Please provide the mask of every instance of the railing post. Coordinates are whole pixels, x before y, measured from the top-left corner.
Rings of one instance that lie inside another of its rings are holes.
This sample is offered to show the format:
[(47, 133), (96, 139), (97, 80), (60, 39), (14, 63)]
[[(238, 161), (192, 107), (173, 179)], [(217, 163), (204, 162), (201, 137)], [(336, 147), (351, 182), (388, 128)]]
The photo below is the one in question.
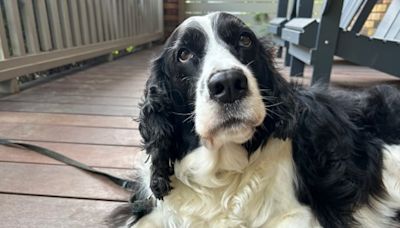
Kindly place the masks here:
[(45, 0), (38, 0), (34, 2), (34, 5), (37, 17), (37, 22), (39, 37), (41, 49), (43, 51), (48, 51), (52, 49), (52, 44), (49, 24), (48, 17)]
[(6, 33), (5, 29), (5, 25), (4, 25), (2, 12), (0, 9), (0, 61), (9, 57), (9, 49), (7, 41)]
[(18, 80), (15, 78), (12, 79), (4, 81), (0, 81), (0, 93), (4, 93), (7, 94), (12, 93), (16, 93), (20, 91)]
[(4, 1), (5, 12), (8, 23), (8, 28), (10, 36), (10, 40), (12, 48), (12, 52), (13, 56), (22, 56), (26, 54), (21, 24), (20, 15), (18, 7), (18, 2), (16, 1)]

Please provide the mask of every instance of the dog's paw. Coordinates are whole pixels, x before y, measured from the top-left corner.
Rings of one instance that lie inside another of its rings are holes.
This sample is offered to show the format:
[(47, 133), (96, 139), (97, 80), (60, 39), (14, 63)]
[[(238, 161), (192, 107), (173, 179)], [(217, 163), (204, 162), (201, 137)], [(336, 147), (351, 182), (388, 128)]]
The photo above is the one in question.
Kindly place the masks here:
[(170, 185), (170, 181), (169, 177), (165, 176), (158, 175), (154, 174), (151, 179), (150, 187), (154, 195), (157, 199), (163, 200), (164, 196), (166, 196), (172, 189), (172, 187)]

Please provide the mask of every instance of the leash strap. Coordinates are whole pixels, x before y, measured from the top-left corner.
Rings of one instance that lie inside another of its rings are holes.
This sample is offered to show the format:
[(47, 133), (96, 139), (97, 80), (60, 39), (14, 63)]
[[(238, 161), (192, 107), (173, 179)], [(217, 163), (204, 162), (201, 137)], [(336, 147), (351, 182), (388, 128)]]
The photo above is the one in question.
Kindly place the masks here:
[(30, 150), (49, 157), (66, 164), (88, 172), (96, 175), (105, 177), (117, 185), (131, 192), (134, 188), (135, 182), (115, 176), (95, 169), (82, 163), (67, 157), (61, 154), (49, 149), (35, 145), (24, 143), (18, 143), (3, 139), (0, 139), (0, 145), (2, 145), (10, 147), (21, 148), (26, 150)]

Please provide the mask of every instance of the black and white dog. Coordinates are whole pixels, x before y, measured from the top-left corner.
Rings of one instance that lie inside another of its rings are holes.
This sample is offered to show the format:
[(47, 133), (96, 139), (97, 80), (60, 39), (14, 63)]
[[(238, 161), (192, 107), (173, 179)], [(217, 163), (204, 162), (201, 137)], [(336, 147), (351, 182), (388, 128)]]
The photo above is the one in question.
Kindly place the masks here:
[[(223, 13), (215, 13), (206, 16), (189, 18), (175, 30), (167, 42), (162, 53), (153, 63), (152, 72), (147, 84), (141, 109), (139, 130), (143, 138), (146, 152), (151, 156), (138, 180), (138, 185), (130, 206), (117, 211), (128, 212), (129, 222), (135, 227), (272, 227), (304, 228), (313, 227), (368, 227), (373, 228), (400, 227), (400, 91), (388, 86), (378, 86), (364, 91), (352, 92), (329, 90), (317, 86), (306, 89), (291, 85), (283, 79), (275, 69), (271, 53), (246, 25), (234, 16)], [(113, 214), (118, 223), (127, 218), (120, 214)]]

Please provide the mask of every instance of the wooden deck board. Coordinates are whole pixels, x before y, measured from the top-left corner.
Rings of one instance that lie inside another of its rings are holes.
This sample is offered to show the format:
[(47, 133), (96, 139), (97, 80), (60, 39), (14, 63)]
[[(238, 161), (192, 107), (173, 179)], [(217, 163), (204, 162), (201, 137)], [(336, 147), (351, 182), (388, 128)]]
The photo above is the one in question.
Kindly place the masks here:
[[(0, 165), (1, 180), (0, 185), (0, 192), (5, 193), (16, 193), (23, 194), (40, 195), (82, 198), (114, 200), (124, 201), (128, 198), (128, 193), (122, 189), (114, 185), (109, 181), (102, 177), (95, 176), (86, 172), (77, 169), (72, 167), (61, 165), (49, 165), (37, 164), (17, 163), (1, 162)], [(108, 169), (98, 169), (116, 175), (128, 177), (132, 172), (127, 169)]]
[(137, 129), (138, 123), (131, 117), (102, 116), (90, 115), (80, 115), (60, 114), (38, 113), (14, 112), (0, 112), (0, 123), (8, 123), (31, 124), (58, 125), (75, 126), (97, 127), (110, 128), (120, 128)]
[[(35, 145), (41, 146), (55, 151), (73, 159), (80, 161), (90, 166), (97, 167), (128, 169), (133, 168), (135, 162), (141, 151), (141, 148), (136, 147), (116, 146), (90, 145), (85, 144), (57, 143), (34, 142)], [(10, 162), (27, 163), (50, 164), (63, 164), (46, 156), (30, 151), (18, 148), (0, 146), (0, 157), (2, 161)]]
[(15, 112), (25, 112), (48, 113), (60, 113), (79, 114), (94, 115), (117, 116), (138, 116), (139, 111), (137, 107), (121, 106), (117, 106), (113, 105), (111, 106), (88, 104), (74, 104), (52, 103), (46, 103), (28, 102), (18, 101), (20, 102), (4, 101), (0, 101), (0, 111)]
[(62, 95), (50, 96), (42, 94), (36, 94), (22, 93), (17, 96), (11, 96), (4, 99), (4, 101), (28, 102), (35, 103), (41, 103), (64, 104), (72, 104), (95, 105), (119, 106), (137, 107), (141, 99), (135, 98), (129, 98), (109, 97), (105, 97), (87, 96), (83, 97), (78, 95), (79, 96), (66, 96)]
[[(51, 149), (96, 168), (121, 176), (127, 177), (133, 174), (133, 167), (141, 152), (138, 125), (132, 118), (138, 115), (138, 106), (148, 74), (148, 63), (156, 49), (143, 51), (122, 59), (93, 67), (31, 88), (14, 95), (0, 98), (0, 138), (12, 139), (35, 144)], [(31, 151), (0, 146), (0, 211), (1, 227), (104, 227), (103, 220), (120, 202), (128, 200), (128, 193), (102, 177), (97, 177)]]
[(14, 123), (2, 123), (0, 126), (0, 138), (5, 138), (19, 140), (41, 141), (48, 142), (77, 143), (85, 144), (106, 145), (136, 146), (140, 145), (140, 137), (137, 130), (133, 129), (98, 128), (94, 127), (59, 126), (55, 125), (16, 124)]
[[(26, 141), (49, 148), (94, 167), (124, 176), (132, 174), (132, 168), (141, 153), (138, 125), (131, 117), (137, 117), (139, 111), (138, 106), (146, 80), (149, 76), (149, 60), (159, 51), (159, 47), (139, 52), (139, 53), (75, 73), (0, 99), (0, 138), (5, 138)], [(126, 200), (128, 194), (103, 178), (97, 177), (30, 151), (0, 146), (0, 215), (1, 227), (104, 227), (103, 220), (112, 210)], [(382, 83), (400, 85), (400, 80), (377, 71), (343, 62), (338, 60), (333, 67), (332, 85), (343, 87), (362, 87)], [(312, 71), (311, 67), (306, 67), (304, 78), (290, 78), (304, 84), (309, 84)], [(282, 67), (282, 59), (277, 59), (277, 65), (283, 75), (288, 79), (289, 68)]]
[(0, 216), (1, 224), (0, 226), (6, 228), (53, 228), (57, 227), (62, 228), (103, 228), (107, 227), (104, 223), (104, 218), (108, 216), (114, 208), (118, 207), (122, 203), (116, 202), (104, 201), (61, 198), (36, 196), (0, 194), (1, 210)]
[(70, 95), (77, 96), (88, 96), (109, 97), (113, 97), (134, 98), (141, 98), (143, 93), (143, 88), (131, 90), (118, 90), (118, 88), (111, 89), (97, 90), (90, 90), (83, 88), (76, 88), (73, 86), (69, 86), (67, 85), (62, 87), (40, 87), (35, 87), (31, 89), (26, 93), (35, 94), (46, 94), (49, 96), (63, 95), (70, 96)]

